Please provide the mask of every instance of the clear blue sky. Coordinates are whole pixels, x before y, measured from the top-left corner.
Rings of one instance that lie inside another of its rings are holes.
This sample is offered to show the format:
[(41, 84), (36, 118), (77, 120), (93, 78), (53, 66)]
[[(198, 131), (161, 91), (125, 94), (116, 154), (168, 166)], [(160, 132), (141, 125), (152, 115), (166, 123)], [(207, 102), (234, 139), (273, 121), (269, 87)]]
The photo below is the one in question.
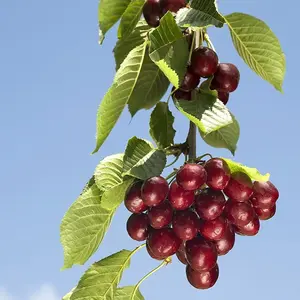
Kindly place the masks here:
[[(59, 239), (59, 227), (61, 219), (68, 208), (78, 195), (97, 164), (104, 156), (124, 151), (127, 139), (134, 135), (148, 138), (147, 120), (150, 111), (139, 113), (131, 123), (128, 112), (124, 113), (109, 139), (98, 154), (90, 156), (94, 143), (96, 111), (101, 98), (111, 84), (114, 73), (112, 50), (115, 40), (115, 31), (110, 33), (101, 48), (97, 42), (97, 1), (43, 1), (33, 0), (23, 1), (0, 1), (0, 97), (1, 101), (0, 118), (1, 157), (0, 164), (1, 199), (0, 220), (0, 284), (17, 299), (22, 300), (45, 283), (52, 283), (60, 297), (76, 284), (81, 274), (92, 262), (123, 248), (132, 249), (137, 245), (126, 236), (125, 225), (128, 214), (122, 206), (114, 219), (111, 229), (100, 249), (85, 266), (62, 272), (58, 271), (63, 263), (63, 254)], [(252, 72), (237, 55), (233, 49), (227, 28), (210, 31), (222, 62), (232, 62), (239, 66), (241, 73), (241, 83), (239, 88), (232, 96), (229, 106), (240, 122), (241, 134), (236, 160), (272, 174), (271, 180), (278, 186), (281, 194), (277, 215), (274, 219), (263, 224), (260, 234), (253, 238), (237, 238), (236, 247), (229, 255), (220, 259), (220, 277), (216, 286), (210, 291), (198, 291), (190, 287), (185, 278), (184, 267), (176, 262), (164, 269), (144, 283), (141, 289), (146, 299), (152, 300), (173, 299), (223, 299), (240, 300), (265, 299), (280, 300), (284, 297), (288, 299), (298, 299), (300, 291), (299, 282), (299, 270), (300, 264), (297, 251), (300, 247), (300, 203), (297, 189), (299, 185), (299, 103), (297, 87), (299, 83), (299, 44), (296, 37), (298, 32), (294, 25), (298, 15), (299, 4), (295, 1), (285, 1), (286, 8), (278, 1), (239, 0), (235, 1), (219, 1), (220, 11), (225, 14), (236, 11), (247, 12), (265, 20), (280, 38), (287, 57), (287, 74), (282, 95)], [(158, 264), (141, 251), (133, 260), (132, 268), (125, 273), (124, 284), (135, 284), (140, 277)], [(187, 122), (177, 113), (177, 141), (183, 140), (186, 134)], [(198, 139), (198, 154), (210, 151), (215, 155), (230, 156), (229, 152), (210, 148)]]

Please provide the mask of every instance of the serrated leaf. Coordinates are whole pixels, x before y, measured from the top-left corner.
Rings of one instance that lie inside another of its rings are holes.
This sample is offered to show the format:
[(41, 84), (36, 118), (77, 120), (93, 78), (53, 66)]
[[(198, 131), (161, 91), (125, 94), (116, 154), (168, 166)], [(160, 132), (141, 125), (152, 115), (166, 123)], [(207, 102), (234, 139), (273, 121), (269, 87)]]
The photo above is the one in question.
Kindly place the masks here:
[(174, 121), (174, 117), (171, 112), (167, 103), (165, 102), (159, 102), (156, 106), (151, 115), (150, 122), (150, 134), (153, 139), (156, 143), (158, 147), (162, 149), (174, 144), (174, 139), (176, 131), (173, 127)]
[(270, 174), (268, 173), (263, 175), (255, 168), (248, 167), (242, 164), (231, 160), (226, 158), (221, 158), (224, 159), (226, 161), (230, 169), (231, 173), (240, 172), (246, 173), (253, 181), (268, 181), (270, 177)]
[(251, 69), (264, 79), (273, 85), (277, 90), (282, 91), (282, 86), (284, 78), (286, 65), (285, 56), (281, 48), (279, 40), (267, 25), (262, 21), (250, 15), (241, 13), (233, 13), (225, 17), (227, 23), (229, 28), (234, 46), (241, 57), (248, 65)]
[(119, 20), (125, 11), (131, 0), (113, 0), (115, 1), (107, 0), (100, 0), (99, 5), (98, 11), (99, 33), (99, 41), (101, 45), (105, 37), (106, 32)]
[(75, 290), (75, 288), (74, 288), (61, 299), (63, 300), (70, 300), (72, 295)]
[(217, 6), (215, 0), (193, 0), (189, 8), (184, 8), (178, 11), (176, 18), (177, 24), (182, 27), (205, 27), (211, 25), (218, 27), (222, 27), (224, 25), (225, 21), (222, 15), (218, 11)]
[(214, 96), (214, 97), (218, 97), (218, 92), (216, 90), (212, 90), (210, 89), (211, 83), (213, 79), (213, 76), (209, 78), (202, 83), (199, 88), (200, 92), (204, 94), (208, 94)]
[(141, 70), (144, 60), (146, 48), (146, 41), (145, 43), (132, 50), (128, 55), (117, 72), (113, 84), (103, 99), (99, 107), (97, 115), (96, 149), (92, 152), (94, 153), (98, 151), (115, 125), (128, 101), (135, 96), (140, 96), (136, 89), (139, 91), (140, 88), (139, 81), (141, 74)]
[(104, 209), (101, 205), (101, 192), (96, 185), (96, 184), (93, 178), (88, 184), (79, 197), (71, 206), (65, 215), (62, 221), (60, 231), (62, 245), (64, 249), (64, 265), (63, 269), (69, 268), (76, 264), (82, 265), (92, 256), (99, 246), (110, 224), (115, 211)]
[(188, 60), (189, 57), (188, 44), (180, 29), (177, 25), (171, 12), (166, 13), (160, 21), (160, 25), (154, 30), (150, 33), (149, 37), (151, 42), (150, 47), (150, 57), (158, 66), (164, 73), (171, 83), (177, 88), (178, 88), (185, 74)]
[(124, 270), (129, 267), (130, 263), (130, 259), (133, 253), (127, 250), (123, 250), (99, 261), (99, 262), (93, 264), (85, 273), (80, 280), (78, 285), (72, 295), (70, 300), (114, 300), (117, 287), (121, 279)]
[(202, 94), (194, 92), (192, 96), (192, 101), (180, 100), (175, 100), (174, 102), (179, 111), (185, 115), (189, 120), (196, 124), (196, 125), (203, 134), (206, 135), (223, 127), (233, 122), (233, 120), (229, 111), (225, 105), (219, 100), (215, 97), (211, 95), (207, 94)]
[(162, 172), (166, 164), (166, 155), (163, 151), (155, 149), (151, 143), (145, 140), (134, 137), (128, 141), (126, 150), (124, 156), (124, 164), (123, 175), (129, 175), (139, 179), (144, 180), (154, 176), (159, 176)]
[(209, 145), (216, 148), (223, 148), (228, 149), (234, 156), (236, 149), (240, 134), (240, 128), (238, 123), (234, 116), (231, 114), (233, 121), (234, 122), (230, 124), (215, 131), (205, 135), (200, 130), (200, 133), (204, 141)]
[(127, 287), (118, 288), (116, 292), (116, 294), (114, 300), (144, 300), (144, 298), (138, 288), (134, 294), (135, 286), (125, 286)]
[(120, 39), (125, 37), (131, 33), (135, 27), (139, 20), (142, 14), (143, 7), (145, 2), (145, 0), (132, 0), (123, 14), (120, 23), (118, 30), (118, 38)]

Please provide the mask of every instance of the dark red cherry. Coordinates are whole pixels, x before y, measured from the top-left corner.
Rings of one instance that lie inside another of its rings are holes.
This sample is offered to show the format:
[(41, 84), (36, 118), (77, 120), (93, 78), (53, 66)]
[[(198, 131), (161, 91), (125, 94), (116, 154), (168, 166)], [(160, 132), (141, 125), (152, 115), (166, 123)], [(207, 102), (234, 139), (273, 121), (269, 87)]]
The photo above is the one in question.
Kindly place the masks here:
[(218, 99), (223, 102), (224, 106), (225, 105), (228, 103), (229, 99), (229, 93), (227, 92), (218, 91)]
[(251, 178), (246, 174), (242, 172), (236, 172), (231, 175), (231, 178), (224, 190), (225, 195), (227, 196), (234, 201), (240, 202), (244, 202), (248, 200), (251, 196), (253, 192), (253, 186)]
[(148, 212), (149, 223), (153, 228), (158, 229), (165, 227), (171, 223), (173, 215), (173, 209), (169, 202), (167, 200), (157, 206), (153, 207), (150, 208)]
[(235, 232), (240, 235), (249, 236), (255, 236), (259, 232), (260, 226), (260, 222), (257, 216), (255, 216), (253, 220), (246, 225), (245, 226), (235, 227)]
[(158, 205), (165, 200), (169, 191), (169, 188), (168, 183), (163, 177), (159, 176), (155, 177), (153, 177), (146, 180), (143, 185), (142, 188), (142, 198), (145, 204), (150, 207)]
[(126, 207), (130, 212), (135, 213), (140, 213), (146, 211), (148, 207), (145, 205), (141, 197), (141, 188), (143, 183), (140, 181), (131, 186), (126, 195), (125, 200), (124, 202)]
[(247, 225), (250, 221), (252, 221), (255, 215), (255, 214), (254, 210), (252, 206), (248, 201), (246, 202), (236, 202), (229, 200), (228, 200), (225, 207), (225, 213), (228, 220), (228, 221), (234, 225), (238, 226), (243, 226)]
[(206, 183), (207, 176), (206, 171), (203, 166), (193, 163), (188, 163), (181, 167), (176, 176), (176, 180), (179, 185), (185, 190), (190, 191), (194, 191), (198, 189), (204, 184)]
[(222, 216), (221, 216), (216, 219), (208, 221), (206, 220), (200, 220), (199, 230), (201, 235), (205, 238), (209, 240), (216, 241), (222, 239), (226, 232), (228, 224), (226, 219)]
[(173, 99), (174, 98), (177, 100), (183, 100), (190, 101), (192, 99), (192, 95), (191, 91), (184, 91), (180, 89), (178, 89), (178, 91), (177, 89), (173, 95)]
[(202, 237), (198, 236), (192, 240), (186, 242), (186, 257), (189, 264), (193, 269), (200, 272), (207, 271), (211, 270), (216, 264), (217, 260), (217, 252), (215, 247), (214, 244), (206, 240)]
[(217, 218), (221, 215), (223, 211), (225, 206), (226, 200), (222, 192), (220, 191), (216, 191), (209, 188), (208, 189), (202, 190), (200, 194), (198, 194), (195, 198), (195, 209), (198, 214), (202, 219), (207, 220), (213, 220)]
[(254, 209), (257, 215), (260, 220), (268, 220), (272, 218), (275, 215), (276, 211), (276, 205), (275, 205), (271, 208), (264, 208), (254, 207)]
[(129, 218), (127, 222), (127, 231), (130, 237), (134, 240), (139, 241), (145, 241), (148, 235), (148, 228), (149, 224), (148, 222), (148, 218), (146, 214), (132, 214)]
[(146, 243), (146, 248), (148, 253), (151, 258), (158, 260), (163, 260), (165, 259), (158, 256), (155, 256), (149, 247), (148, 243)]
[(277, 189), (270, 181), (266, 182), (261, 182), (255, 181), (253, 185), (253, 194), (251, 198), (251, 200), (252, 204), (256, 207), (265, 208), (270, 208), (274, 206), (277, 201), (279, 197), (279, 193)]
[(187, 265), (188, 263), (186, 259), (186, 255), (185, 244), (183, 241), (180, 247), (176, 253), (176, 255), (179, 261), (183, 264)]
[(219, 275), (219, 268), (217, 263), (211, 270), (203, 272), (199, 272), (192, 269), (192, 267), (188, 265), (186, 268), (186, 272), (187, 278), (190, 284), (194, 287), (198, 289), (202, 289), (203, 290), (208, 289), (214, 286), (218, 279)]
[(162, 1), (158, 0), (147, 0), (143, 7), (143, 14), (145, 19), (147, 23), (150, 27), (155, 27), (159, 26), (160, 22), (160, 18), (162, 15), (162, 11), (160, 3)]
[(212, 81), (212, 86), (213, 88), (223, 92), (232, 92), (236, 90), (238, 86), (240, 78), (240, 74), (239, 71), (235, 65), (228, 63), (220, 63), (214, 75), (214, 77)]
[(173, 208), (177, 210), (185, 210), (189, 208), (194, 202), (194, 191), (188, 191), (184, 190), (176, 181), (171, 184), (168, 198)]
[(219, 256), (225, 255), (234, 247), (235, 241), (235, 234), (234, 230), (230, 224), (228, 224), (226, 232), (224, 236), (219, 240), (214, 242), (217, 252)]
[(217, 70), (218, 66), (218, 57), (216, 53), (211, 49), (206, 47), (201, 46), (193, 51), (192, 55), (191, 64), (190, 70), (194, 73), (201, 77), (209, 77), (213, 75)]
[(188, 92), (193, 90), (199, 85), (200, 81), (200, 76), (197, 75), (193, 73), (188, 69), (180, 86), (180, 89)]
[(167, 13), (169, 11), (176, 13), (182, 8), (186, 6), (186, 0), (161, 0), (161, 5), (163, 12), (163, 14)]
[(217, 158), (213, 158), (206, 162), (205, 167), (207, 174), (207, 180), (206, 184), (210, 187), (215, 190), (223, 190), (227, 185), (230, 179), (230, 170), (228, 164), (223, 159)]
[(182, 240), (190, 240), (194, 238), (197, 235), (198, 231), (199, 220), (197, 214), (190, 210), (186, 210), (184, 211), (178, 211), (174, 214), (172, 224), (173, 229), (176, 235)]
[(161, 229), (155, 229), (151, 230), (148, 237), (147, 242), (151, 251), (155, 257), (166, 258), (176, 253), (178, 250), (182, 242), (176, 235), (173, 230), (174, 229), (168, 228), (163, 228)]

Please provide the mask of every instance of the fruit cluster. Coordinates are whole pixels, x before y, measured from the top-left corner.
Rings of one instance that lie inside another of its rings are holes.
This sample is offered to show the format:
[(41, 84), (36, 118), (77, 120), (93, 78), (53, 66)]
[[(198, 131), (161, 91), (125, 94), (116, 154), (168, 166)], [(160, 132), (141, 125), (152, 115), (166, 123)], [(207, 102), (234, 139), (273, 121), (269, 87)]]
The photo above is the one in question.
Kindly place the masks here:
[(129, 218), (127, 224), (127, 230), (130, 237), (137, 241), (146, 241), (147, 251), (153, 259), (163, 260), (176, 253), (179, 260), (186, 265), (187, 280), (195, 287), (199, 289), (206, 289), (212, 287), (217, 281), (219, 274), (217, 260), (218, 256), (227, 254), (233, 247), (235, 242), (235, 234), (253, 236), (258, 233), (260, 226), (260, 220), (267, 220), (274, 216), (276, 209), (276, 202), (279, 196), (278, 191), (271, 182), (253, 182), (247, 174), (240, 172), (231, 173), (227, 163), (219, 158), (212, 158), (203, 165), (194, 163), (187, 163), (178, 170), (175, 181), (170, 184), (162, 177), (152, 177), (143, 182), (136, 182), (127, 192), (125, 199), (125, 205), (128, 210), (133, 213)]

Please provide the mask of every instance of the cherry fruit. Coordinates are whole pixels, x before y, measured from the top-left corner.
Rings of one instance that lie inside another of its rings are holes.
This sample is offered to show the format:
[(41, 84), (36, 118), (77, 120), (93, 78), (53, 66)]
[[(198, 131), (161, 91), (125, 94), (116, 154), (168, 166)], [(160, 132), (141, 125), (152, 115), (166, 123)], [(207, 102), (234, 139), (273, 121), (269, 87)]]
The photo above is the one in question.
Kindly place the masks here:
[(127, 222), (127, 231), (130, 237), (134, 240), (139, 241), (145, 241), (148, 235), (148, 228), (149, 224), (148, 222), (148, 218), (146, 214), (132, 214), (129, 218)]
[(188, 92), (193, 90), (197, 87), (200, 82), (200, 76), (197, 75), (192, 72), (188, 69), (180, 86), (180, 89)]
[(228, 226), (224, 236), (219, 240), (214, 242), (217, 252), (219, 256), (225, 255), (234, 247), (235, 241), (235, 233), (231, 225), (229, 223)]
[(138, 182), (131, 186), (126, 195), (125, 200), (124, 202), (126, 207), (130, 212), (135, 213), (140, 213), (146, 211), (148, 207), (145, 205), (141, 197), (141, 192), (142, 182)]
[(162, 11), (160, 2), (162, 2), (159, 0), (147, 0), (143, 7), (143, 14), (145, 19), (147, 23), (150, 27), (155, 27), (159, 26), (160, 22), (160, 18), (162, 15)]
[(223, 102), (224, 106), (225, 105), (228, 103), (229, 99), (229, 94), (228, 92), (218, 91), (218, 99)]
[(182, 8), (186, 6), (186, 0), (159, 0), (161, 1), (161, 5), (163, 13), (164, 14), (168, 12), (169, 11), (176, 13)]
[(255, 216), (253, 220), (246, 225), (244, 226), (235, 227), (235, 232), (240, 235), (249, 236), (255, 236), (259, 232), (260, 226), (260, 222), (257, 216)]
[(192, 267), (188, 265), (186, 268), (186, 272), (187, 278), (190, 284), (194, 287), (198, 289), (208, 289), (214, 286), (218, 279), (219, 275), (219, 268), (217, 264), (211, 269), (211, 270), (203, 272), (199, 272), (192, 269)]
[(154, 255), (150, 248), (149, 247), (148, 243), (146, 243), (146, 249), (150, 257), (154, 258), (152, 259), (160, 260), (164, 260), (164, 258)]
[(239, 227), (239, 226), (243, 226), (247, 225), (250, 221), (252, 221), (255, 215), (254, 209), (253, 209), (252, 205), (248, 202), (234, 202), (230, 200), (226, 203), (225, 211), (226, 215), (226, 216), (229, 222)]
[(194, 202), (194, 191), (190, 191), (184, 190), (176, 181), (171, 184), (168, 198), (169, 198), (170, 203), (174, 209), (179, 210), (185, 210), (189, 208)]
[(268, 220), (272, 218), (275, 215), (276, 211), (276, 205), (272, 206), (274, 207), (268, 208), (264, 208), (254, 207), (254, 209), (257, 215), (260, 220)]
[(222, 216), (221, 216), (216, 219), (207, 221), (208, 220), (201, 220), (200, 223), (199, 230), (201, 235), (205, 238), (212, 241), (216, 241), (222, 239), (224, 236), (226, 232), (228, 224), (226, 219)]
[(177, 211), (174, 215), (172, 223), (172, 226), (175, 233), (181, 240), (190, 240), (194, 238), (197, 235), (198, 231), (198, 226), (199, 220), (197, 214), (190, 210), (186, 210), (184, 211)]
[(261, 182), (255, 181), (253, 185), (253, 194), (251, 198), (251, 200), (252, 204), (256, 207), (263, 208), (270, 208), (274, 206), (279, 197), (279, 193), (277, 189), (270, 181), (266, 182)]
[(178, 100), (182, 100), (191, 101), (192, 99), (192, 95), (191, 91), (185, 91), (183, 90), (179, 89), (174, 92), (173, 97)]
[(171, 223), (173, 214), (173, 210), (169, 202), (165, 201), (157, 206), (153, 207), (150, 208), (148, 212), (149, 223), (153, 228), (158, 229), (165, 227)]
[(176, 251), (176, 255), (179, 261), (183, 264), (187, 265), (188, 263), (186, 257), (186, 253), (185, 244), (183, 241), (177, 252)]

